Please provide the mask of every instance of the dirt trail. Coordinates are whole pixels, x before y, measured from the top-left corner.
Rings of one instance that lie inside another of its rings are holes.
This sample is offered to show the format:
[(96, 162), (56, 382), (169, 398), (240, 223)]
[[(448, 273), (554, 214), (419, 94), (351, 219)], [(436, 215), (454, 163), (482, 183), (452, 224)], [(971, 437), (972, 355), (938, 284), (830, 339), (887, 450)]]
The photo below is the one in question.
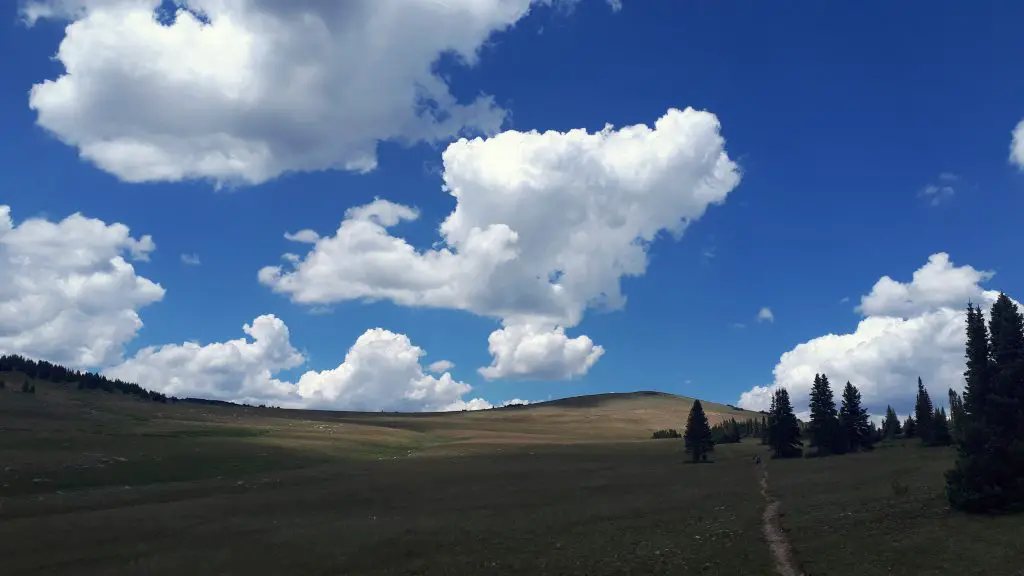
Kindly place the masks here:
[(781, 576), (805, 576), (796, 566), (794, 556), (791, 545), (781, 527), (779, 517), (779, 502), (770, 496), (768, 489), (768, 474), (767, 469), (759, 463), (758, 468), (761, 472), (760, 484), (761, 493), (765, 500), (766, 505), (763, 517), (763, 531), (775, 564), (777, 573)]

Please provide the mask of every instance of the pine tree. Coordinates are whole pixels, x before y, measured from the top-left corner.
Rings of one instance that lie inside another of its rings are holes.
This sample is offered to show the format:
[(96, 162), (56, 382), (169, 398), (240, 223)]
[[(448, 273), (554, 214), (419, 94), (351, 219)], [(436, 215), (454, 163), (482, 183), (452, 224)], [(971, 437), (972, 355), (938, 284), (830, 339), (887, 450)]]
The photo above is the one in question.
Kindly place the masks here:
[(958, 441), (958, 458), (953, 469), (946, 473), (947, 493), (951, 506), (969, 512), (1018, 511), (1024, 509), (1024, 361), (1024, 320), (1015, 303), (1001, 293), (991, 308), (987, 334), (981, 309), (968, 306), (964, 406), (965, 416), (961, 437)]
[(810, 444), (817, 448), (817, 454), (824, 454), (842, 452), (838, 421), (838, 415), (829, 381), (824, 374), (816, 375), (810, 395), (810, 421), (808, 429)]
[(914, 417), (916, 424), (916, 433), (921, 439), (923, 444), (928, 445), (932, 445), (933, 441), (933, 434), (934, 408), (929, 395), (923, 384), (920, 376), (918, 379), (918, 390), (915, 405), (915, 410)]
[(848, 381), (844, 387), (839, 415), (839, 420), (845, 445), (849, 451), (867, 450), (872, 448), (874, 441), (874, 428), (869, 419), (867, 411), (862, 407), (860, 391)]
[(903, 425), (904, 438), (912, 438), (916, 437), (917, 428), (917, 424), (913, 416), (908, 416)]
[(949, 446), (952, 442), (952, 437), (950, 431), (950, 427), (946, 413), (943, 408), (934, 409), (934, 414), (932, 420), (932, 437), (931, 444), (934, 446)]
[(767, 416), (762, 416), (760, 428), (761, 429), (760, 440), (761, 445), (767, 445), (769, 438), (769, 431), (770, 433)]
[(686, 452), (691, 456), (693, 462), (706, 461), (707, 453), (713, 450), (713, 446), (710, 427), (702, 406), (700, 400), (695, 400), (688, 416), (686, 428), (684, 435)]
[(894, 439), (902, 433), (902, 428), (898, 416), (891, 406), (887, 406), (885, 418), (882, 425), (882, 435), (885, 439), (892, 440)]
[(965, 417), (963, 401), (961, 397), (957, 392), (950, 388), (948, 393), (949, 397), (950, 413), (949, 413), (953, 439), (959, 441), (963, 435), (962, 431)]
[(768, 421), (768, 443), (771, 447), (776, 458), (798, 457), (802, 451), (799, 447), (803, 445), (800, 439), (800, 431), (799, 422), (794, 413), (788, 392), (784, 387), (774, 391)]

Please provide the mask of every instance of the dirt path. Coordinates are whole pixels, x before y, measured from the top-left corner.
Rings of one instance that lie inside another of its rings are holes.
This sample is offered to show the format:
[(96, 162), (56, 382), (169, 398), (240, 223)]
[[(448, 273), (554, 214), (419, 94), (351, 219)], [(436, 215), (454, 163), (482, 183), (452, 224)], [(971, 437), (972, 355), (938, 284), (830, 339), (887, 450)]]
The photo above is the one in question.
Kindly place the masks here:
[(776, 567), (776, 572), (781, 576), (805, 576), (796, 566), (794, 556), (791, 545), (781, 527), (779, 517), (779, 502), (770, 496), (768, 489), (768, 474), (767, 469), (759, 463), (758, 468), (761, 472), (760, 484), (761, 493), (765, 500), (766, 505), (763, 517), (763, 531)]

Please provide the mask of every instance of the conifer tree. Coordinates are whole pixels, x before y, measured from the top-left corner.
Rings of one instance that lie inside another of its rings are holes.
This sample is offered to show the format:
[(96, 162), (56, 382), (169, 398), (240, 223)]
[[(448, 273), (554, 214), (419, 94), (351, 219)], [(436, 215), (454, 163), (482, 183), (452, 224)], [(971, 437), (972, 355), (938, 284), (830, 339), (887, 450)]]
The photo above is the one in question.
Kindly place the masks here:
[(785, 458), (796, 457), (801, 454), (801, 446), (799, 422), (794, 414), (788, 391), (784, 388), (780, 388), (773, 393), (768, 423), (768, 443), (771, 447), (776, 458)]
[(916, 437), (917, 428), (915, 419), (911, 416), (908, 415), (907, 419), (904, 421), (903, 428), (903, 432), (904, 438), (912, 438)]
[(885, 418), (882, 425), (882, 435), (885, 439), (892, 440), (894, 439), (902, 433), (902, 428), (898, 416), (891, 406), (887, 406)]
[(762, 416), (761, 423), (761, 427), (760, 442), (763, 446), (768, 444), (770, 429), (769, 431), (768, 417)]
[(844, 437), (844, 446), (851, 451), (872, 449), (875, 434), (874, 428), (869, 419), (867, 412), (862, 406), (862, 399), (859, 390), (848, 381), (844, 387), (839, 415), (840, 426)]
[(685, 449), (695, 463), (706, 459), (707, 453), (713, 450), (713, 445), (710, 426), (700, 401), (695, 399), (688, 416), (686, 428), (684, 433)]
[(952, 435), (953, 439), (958, 441), (962, 436), (962, 431), (965, 417), (963, 401), (961, 397), (957, 392), (950, 388), (948, 393), (949, 397), (950, 412), (949, 414), (952, 431)]
[(810, 444), (817, 448), (817, 454), (837, 453), (842, 452), (839, 432), (838, 415), (829, 381), (824, 374), (816, 374), (810, 395), (810, 421), (808, 429)]
[(949, 446), (952, 442), (952, 436), (950, 430), (950, 425), (944, 408), (939, 408), (934, 410), (932, 422), (932, 436), (931, 445), (936, 446)]
[(969, 512), (1024, 511), (1024, 358), (1024, 320), (1016, 304), (1004, 294), (1000, 294), (991, 309), (987, 334), (981, 309), (968, 306), (964, 406), (965, 418), (961, 437), (958, 441), (958, 458), (953, 469), (946, 473), (947, 493), (951, 506)]
[(921, 439), (923, 444), (928, 445), (932, 445), (934, 440), (933, 435), (934, 409), (929, 395), (923, 384), (920, 376), (918, 379), (918, 390), (915, 405), (915, 410), (914, 417), (916, 425), (916, 433)]

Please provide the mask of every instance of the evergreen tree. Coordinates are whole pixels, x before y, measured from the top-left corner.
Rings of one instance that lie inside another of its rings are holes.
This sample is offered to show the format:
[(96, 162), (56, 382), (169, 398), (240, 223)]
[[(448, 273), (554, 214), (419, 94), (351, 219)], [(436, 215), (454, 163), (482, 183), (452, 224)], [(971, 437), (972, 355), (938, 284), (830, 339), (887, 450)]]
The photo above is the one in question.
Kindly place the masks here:
[(952, 442), (950, 427), (945, 410), (943, 408), (935, 409), (932, 421), (932, 436), (931, 445), (936, 446), (949, 446)]
[(930, 445), (933, 443), (933, 433), (934, 409), (928, 393), (919, 376), (918, 381), (918, 390), (915, 405), (915, 410), (914, 417), (916, 424), (916, 430), (917, 436), (921, 438), (923, 444)]
[(953, 469), (946, 473), (947, 493), (951, 506), (969, 512), (1018, 511), (1024, 509), (1024, 390), (1024, 320), (1015, 303), (1001, 293), (991, 308), (987, 335), (981, 309), (968, 306), (964, 408), (965, 416), (961, 437), (958, 441), (958, 458)]
[(838, 415), (829, 381), (824, 374), (816, 375), (810, 395), (810, 421), (808, 429), (810, 444), (817, 448), (817, 454), (825, 454), (842, 452), (841, 437), (839, 430)]
[(869, 419), (867, 412), (862, 406), (862, 399), (859, 390), (848, 381), (844, 387), (839, 415), (839, 420), (843, 436), (844, 443), (848, 450), (853, 451), (871, 449), (874, 443), (875, 431)]
[(21, 391), (23, 393), (28, 393), (30, 387), (28, 379), (24, 380), (22, 384)]
[(796, 457), (801, 454), (800, 425), (794, 413), (788, 392), (785, 388), (780, 388), (773, 393), (768, 421), (768, 443), (771, 447), (776, 458), (783, 458)]
[(767, 416), (762, 416), (761, 422), (761, 426), (760, 443), (767, 446), (769, 438), (769, 431), (770, 433)]
[(902, 428), (898, 416), (891, 406), (887, 406), (885, 419), (882, 424), (882, 435), (885, 439), (892, 440), (894, 439), (902, 433)]
[(963, 401), (961, 397), (957, 392), (950, 388), (948, 393), (950, 410), (949, 414), (952, 431), (952, 437), (958, 441), (963, 435), (962, 430), (965, 418)]
[(912, 438), (916, 437), (917, 427), (915, 419), (911, 416), (908, 416), (903, 425), (904, 438)]
[(691, 456), (693, 462), (706, 461), (707, 453), (713, 450), (713, 445), (710, 426), (700, 401), (695, 399), (688, 416), (686, 428), (684, 435), (686, 452)]

